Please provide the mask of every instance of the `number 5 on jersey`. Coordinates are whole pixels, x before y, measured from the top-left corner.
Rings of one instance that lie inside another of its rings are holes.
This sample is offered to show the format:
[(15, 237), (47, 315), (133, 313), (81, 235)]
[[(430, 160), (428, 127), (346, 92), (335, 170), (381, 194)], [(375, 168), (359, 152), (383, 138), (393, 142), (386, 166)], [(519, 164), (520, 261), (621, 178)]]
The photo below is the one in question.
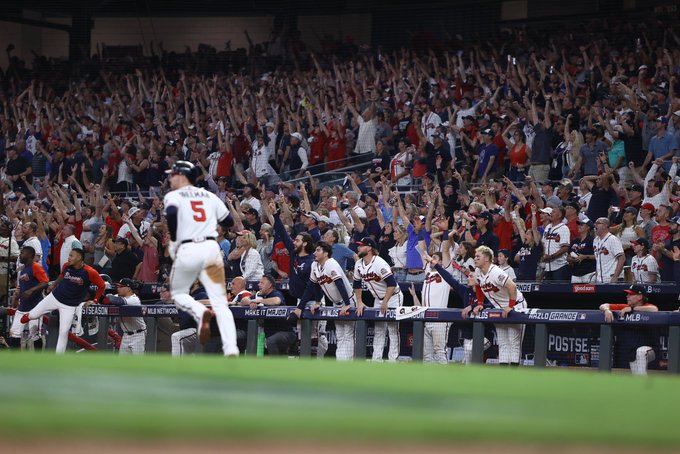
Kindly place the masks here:
[(203, 201), (191, 201), (191, 207), (195, 214), (194, 213), (193, 219), (198, 222), (203, 222), (207, 219), (206, 214), (204, 207), (203, 209)]

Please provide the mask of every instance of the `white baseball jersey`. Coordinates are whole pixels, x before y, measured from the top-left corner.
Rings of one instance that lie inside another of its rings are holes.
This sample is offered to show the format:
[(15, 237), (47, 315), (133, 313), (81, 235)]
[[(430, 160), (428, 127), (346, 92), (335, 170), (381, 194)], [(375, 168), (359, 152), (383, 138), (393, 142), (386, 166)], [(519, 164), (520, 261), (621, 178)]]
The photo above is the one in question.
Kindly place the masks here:
[[(123, 332), (134, 332), (146, 329), (146, 324), (143, 317), (120, 317), (120, 327)], [(133, 295), (126, 297), (122, 297), (125, 301), (125, 305), (138, 306), (142, 305), (138, 296), (133, 294)]]
[[(549, 223), (544, 229), (542, 241), (544, 248), (544, 254), (549, 255), (555, 254), (562, 246), (570, 247), (570, 233), (569, 228), (563, 223), (555, 225)], [(567, 261), (566, 260), (567, 254), (565, 253), (548, 262), (545, 263), (546, 271), (555, 271), (567, 265)]]
[[(354, 274), (354, 280), (364, 282), (371, 293), (376, 299), (376, 305), (381, 304), (388, 288), (385, 279), (392, 275), (392, 270), (385, 260), (378, 256), (374, 256), (369, 263), (365, 263), (363, 258), (358, 260), (355, 265)], [(392, 296), (388, 302), (388, 307), (397, 307), (401, 305), (403, 298), (401, 291), (398, 285), (397, 285)]]
[[(510, 295), (505, 286), (509, 277), (499, 266), (492, 264), (485, 275), (479, 267), (475, 271), (475, 278), (478, 284), (481, 288), (486, 298), (497, 308), (504, 308), (509, 306)], [(518, 305), (525, 302), (523, 295), (518, 289), (516, 292), (516, 304)]]
[(211, 237), (217, 237), (216, 224), (228, 216), (228, 210), (222, 201), (214, 194), (207, 190), (189, 185), (170, 192), (164, 198), (164, 206), (166, 211), (168, 206), (176, 206), (178, 210), (177, 229), (176, 241), (181, 243), (186, 240), (199, 240)]
[[(312, 263), (310, 274), (310, 282), (319, 284), (326, 298), (326, 302), (332, 302), (334, 306), (338, 307), (346, 304), (350, 305), (355, 304), (354, 297), (354, 292), (351, 284), (338, 262), (334, 258), (330, 258), (322, 265), (316, 261)], [(342, 297), (338, 289), (337, 285), (343, 285), (351, 301), (343, 301)], [(337, 282), (339, 280), (342, 282)]]
[(636, 255), (632, 259), (631, 266), (631, 270), (633, 274), (634, 282), (639, 283), (648, 283), (655, 282), (650, 279), (650, 275), (656, 275), (656, 281), (659, 281), (659, 269), (657, 260), (651, 255), (647, 254), (647, 255), (640, 257)]
[(597, 236), (594, 238), (593, 247), (596, 260), (596, 282), (601, 283), (608, 283), (619, 278), (613, 276), (617, 265), (617, 258), (623, 254), (622, 244), (619, 238), (608, 232), (604, 238)]
[(425, 276), (421, 293), (421, 304), (426, 307), (443, 308), (447, 308), (449, 297), (451, 287), (441, 276), (439, 272), (431, 268), (429, 262), (425, 269)]
[(507, 265), (504, 266), (500, 268), (504, 271), (508, 276), (511, 280), (515, 281), (516, 279), (516, 274), (514, 270), (511, 266)]

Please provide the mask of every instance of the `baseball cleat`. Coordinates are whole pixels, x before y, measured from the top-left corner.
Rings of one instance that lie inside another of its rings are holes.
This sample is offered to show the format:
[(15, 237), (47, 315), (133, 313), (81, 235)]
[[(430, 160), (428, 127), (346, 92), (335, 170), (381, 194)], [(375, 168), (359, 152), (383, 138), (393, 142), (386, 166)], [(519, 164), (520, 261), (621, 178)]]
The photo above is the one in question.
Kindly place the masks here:
[(210, 323), (212, 316), (211, 310), (206, 310), (203, 314), (199, 328), (198, 336), (201, 344), (204, 345), (210, 340), (211, 333), (210, 332)]

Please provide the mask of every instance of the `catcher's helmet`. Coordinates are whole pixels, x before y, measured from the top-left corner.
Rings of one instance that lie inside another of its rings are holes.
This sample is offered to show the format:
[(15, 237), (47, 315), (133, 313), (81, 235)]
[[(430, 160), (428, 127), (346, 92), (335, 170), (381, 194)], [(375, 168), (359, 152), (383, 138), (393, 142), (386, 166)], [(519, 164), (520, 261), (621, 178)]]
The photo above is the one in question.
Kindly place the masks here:
[(183, 174), (189, 179), (191, 183), (195, 182), (198, 175), (199, 169), (190, 162), (188, 161), (180, 160), (175, 162), (171, 168), (165, 172), (171, 174)]

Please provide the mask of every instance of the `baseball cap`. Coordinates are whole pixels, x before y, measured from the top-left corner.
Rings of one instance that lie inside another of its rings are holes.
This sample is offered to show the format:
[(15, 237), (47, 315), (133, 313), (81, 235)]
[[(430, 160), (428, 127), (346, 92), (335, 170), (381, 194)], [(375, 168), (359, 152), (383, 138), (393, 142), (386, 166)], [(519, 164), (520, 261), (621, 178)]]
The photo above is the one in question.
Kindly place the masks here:
[(477, 218), (480, 218), (485, 219), (490, 222), (492, 221), (492, 213), (489, 211), (485, 211), (477, 215)]
[(442, 134), (439, 132), (437, 131), (432, 134), (431, 133), (431, 137), (436, 138), (442, 138)]
[(475, 117), (470, 115), (465, 115), (467, 116), (463, 116), (462, 119), (465, 120), (475, 121)]
[(634, 183), (630, 188), (631, 191), (636, 191), (642, 193), (644, 192), (642, 185), (638, 184), (639, 183)]
[(656, 122), (660, 122), (666, 124), (668, 124), (669, 121), (667, 117), (663, 117), (663, 116), (656, 119)]
[(552, 214), (553, 210), (551, 207), (548, 207), (538, 210), (542, 213), (548, 214), (548, 215)]
[(624, 212), (628, 212), (633, 214), (637, 216), (638, 212), (638, 211), (635, 207), (631, 206), (629, 206), (624, 209)]
[(299, 132), (295, 132), (291, 134), (291, 137), (293, 137), (301, 141), (303, 140), (302, 136)]
[(251, 207), (244, 211), (245, 214), (259, 215), (259, 213), (256, 209)]
[(324, 215), (320, 215), (322, 216), (319, 216), (318, 222), (324, 222), (328, 224), (330, 224), (331, 223), (330, 218)]
[(673, 114), (673, 115), (678, 116), (680, 116), (680, 110), (676, 110), (678, 111), (674, 111)]
[(121, 287), (130, 287), (130, 288), (134, 289), (136, 285), (136, 281), (132, 279), (128, 278), (124, 278), (117, 282), (116, 281), (116, 286)]
[(275, 128), (273, 127), (275, 127), (274, 123), (270, 122), (268, 122), (264, 125), (267, 127)]
[(120, 243), (126, 245), (124, 246), (128, 246), (129, 243), (127, 239), (123, 237), (118, 237), (114, 242)]
[(624, 290), (625, 293), (630, 294), (636, 294), (646, 296), (647, 292), (645, 286), (640, 284), (633, 284), (628, 288)]
[(632, 239), (631, 244), (636, 245), (640, 245), (646, 247), (644, 248), (649, 248), (649, 243), (647, 239), (645, 238), (640, 237), (635, 240), (633, 240)]
[(577, 219), (576, 223), (580, 225), (587, 225), (590, 229), (594, 228), (594, 223), (587, 217), (585, 216), (582, 218)]
[(378, 246), (375, 240), (370, 237), (365, 237), (355, 243), (360, 246), (368, 246), (374, 249), (378, 249)]
[(481, 133), (485, 135), (493, 135), (493, 130), (491, 128), (487, 128), (481, 131)]
[(133, 216), (140, 211), (140, 209), (136, 207), (133, 207), (128, 210), (128, 216), (131, 217)]
[(379, 200), (379, 198), (377, 194), (373, 192), (370, 192), (366, 194), (366, 197), (370, 197), (372, 199), (376, 202), (380, 201)]
[(676, 216), (671, 219), (670, 220), (671, 223), (680, 224), (680, 215), (679, 215), (677, 216)]
[(648, 210), (654, 213), (656, 209), (652, 203), (648, 202), (644, 203), (643, 203), (640, 208)]
[(560, 182), (559, 184), (563, 186), (567, 186), (573, 188), (573, 184), (571, 180), (567, 178), (563, 178)]
[(318, 222), (320, 219), (320, 215), (315, 211), (310, 211), (308, 212), (304, 212), (302, 213), (303, 215), (311, 218)]

